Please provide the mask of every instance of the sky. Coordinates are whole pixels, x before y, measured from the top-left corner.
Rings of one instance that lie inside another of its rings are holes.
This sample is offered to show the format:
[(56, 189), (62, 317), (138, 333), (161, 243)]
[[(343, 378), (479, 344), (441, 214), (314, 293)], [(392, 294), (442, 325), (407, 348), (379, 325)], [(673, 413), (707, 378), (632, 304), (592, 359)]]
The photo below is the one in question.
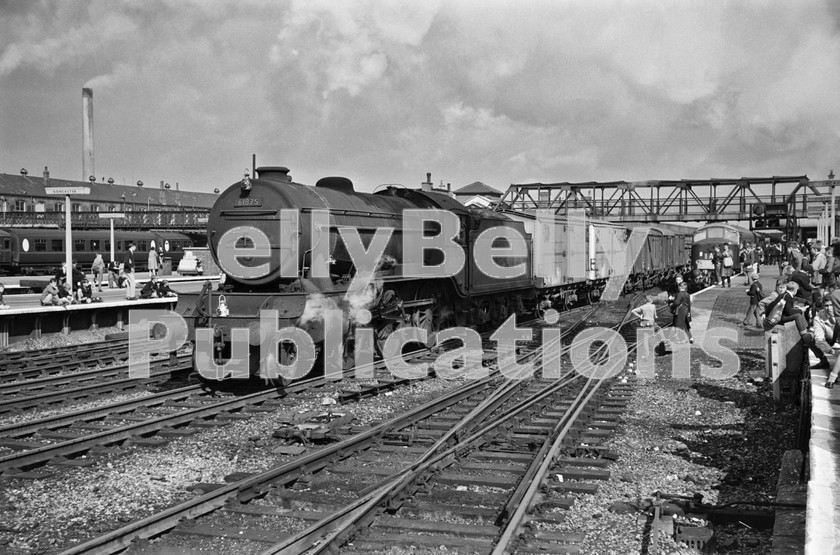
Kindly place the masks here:
[(288, 166), (295, 181), (310, 184), (331, 174), (349, 177), (362, 192), (393, 182), (416, 188), (430, 171), (434, 183), (460, 188), (477, 180), (503, 191), (512, 183), (719, 178), (807, 174), (813, 181), (840, 169), (840, 3), (827, 1), (493, 0), (410, 1), (324, 0), (258, 1), (254, 0), (0, 0), (0, 173), (16, 173), (23, 167), (36, 176), (48, 165), (52, 177), (82, 180), (82, 87), (93, 88), (95, 169), (98, 178), (113, 177), (118, 184), (178, 182), (181, 189), (208, 192), (237, 183), (256, 155), (257, 166)]

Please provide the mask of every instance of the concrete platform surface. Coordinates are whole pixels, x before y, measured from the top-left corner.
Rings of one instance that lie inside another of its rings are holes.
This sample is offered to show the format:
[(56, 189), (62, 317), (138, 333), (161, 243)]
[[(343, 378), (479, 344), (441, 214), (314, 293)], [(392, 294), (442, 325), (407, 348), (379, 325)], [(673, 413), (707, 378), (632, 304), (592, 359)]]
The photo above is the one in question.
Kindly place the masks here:
[[(716, 328), (725, 328), (733, 331), (732, 339), (739, 349), (747, 349), (764, 350), (764, 330), (753, 326), (746, 327), (742, 325), (749, 305), (749, 299), (744, 276), (736, 275), (731, 278), (731, 287), (723, 287), (713, 286), (692, 295), (692, 332), (696, 345), (703, 345), (706, 330)], [(778, 266), (762, 266), (759, 279), (767, 296), (774, 290), (778, 272)]]
[[(126, 289), (105, 289), (101, 292), (95, 291), (93, 295), (103, 297), (103, 303), (75, 304), (64, 307), (58, 306), (41, 306), (40, 301), (40, 294), (25, 294), (5, 296), (4, 301), (10, 308), (0, 310), (0, 317), (16, 315), (85, 310), (95, 310), (104, 306), (118, 306), (137, 307), (172, 303), (177, 301), (177, 297), (157, 299), (139, 299), (131, 301), (126, 300)], [(139, 287), (137, 292), (139, 297)]]
[(840, 486), (837, 481), (840, 476), (840, 384), (833, 389), (827, 389), (824, 385), (829, 371), (811, 368), (811, 435), (809, 445), (809, 464), (810, 478), (808, 484), (806, 519), (806, 538), (805, 551), (806, 555), (840, 554)]

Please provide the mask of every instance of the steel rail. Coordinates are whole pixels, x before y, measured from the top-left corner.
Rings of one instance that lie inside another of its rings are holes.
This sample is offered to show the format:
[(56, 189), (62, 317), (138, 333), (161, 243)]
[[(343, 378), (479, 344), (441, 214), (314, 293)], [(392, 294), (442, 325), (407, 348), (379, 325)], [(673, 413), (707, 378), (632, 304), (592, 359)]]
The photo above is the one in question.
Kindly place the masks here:
[[(0, 395), (4, 395), (18, 392), (24, 390), (44, 388), (57, 385), (62, 385), (76, 381), (85, 381), (99, 377), (107, 377), (111, 375), (127, 372), (129, 364), (119, 364), (116, 365), (77, 372), (72, 372), (52, 375), (41, 378), (14, 381), (0, 384)], [(166, 359), (162, 358), (149, 360), (152, 365), (158, 362), (168, 360), (168, 354)], [(99, 364), (101, 360), (88, 359), (88, 362), (94, 362)]]
[(275, 390), (260, 392), (230, 400), (221, 401), (212, 405), (190, 409), (174, 414), (132, 424), (116, 429), (92, 434), (87, 436), (37, 448), (23, 453), (0, 457), (0, 473), (15, 468), (24, 468), (45, 463), (54, 457), (78, 455), (87, 451), (94, 446), (109, 445), (145, 434), (156, 432), (164, 428), (185, 425), (203, 418), (214, 416), (222, 412), (231, 412), (250, 405), (259, 404), (271, 399), (279, 398), (283, 395)]
[(143, 519), (64, 551), (61, 555), (71, 555), (83, 553), (100, 554), (117, 552), (127, 548), (134, 539), (152, 537), (175, 527), (185, 518), (191, 519), (224, 506), (232, 495), (241, 501), (246, 501), (264, 493), (275, 483), (289, 483), (299, 478), (303, 473), (302, 469), (313, 470), (321, 469), (337, 456), (344, 458), (373, 444), (377, 438), (392, 430), (399, 430), (474, 395), (485, 388), (490, 379), (488, 378), (467, 384), (441, 398), (433, 400), (352, 437), (310, 454), (299, 457), (291, 462), (222, 487)]
[(197, 384), (137, 399), (132, 399), (73, 412), (60, 414), (35, 420), (0, 427), (0, 437), (8, 437), (17, 438), (30, 435), (42, 429), (53, 429), (66, 427), (76, 422), (87, 422), (102, 419), (109, 416), (123, 414), (140, 408), (157, 406), (169, 401), (184, 399), (202, 391), (203, 385)]
[[(433, 465), (465, 448), (499, 426), (576, 380), (574, 373), (570, 372), (500, 415), (493, 418), (487, 423), (486, 419), (504, 403), (516, 391), (525, 384), (526, 380), (507, 380), (445, 434), (410, 466), (380, 482), (380, 487), (288, 539), (262, 551), (263, 555), (304, 553), (314, 545), (313, 553), (332, 551), (335, 547), (371, 518), (380, 505), (397, 497), (401, 491), (408, 487)], [(589, 311), (574, 325), (566, 329), (560, 337), (534, 350), (543, 352), (569, 335), (576, 326), (597, 310), (596, 308)], [(465, 439), (460, 437), (466, 430), (483, 424), (482, 428)], [(457, 441), (455, 445), (439, 453), (453, 438)], [(555, 357), (562, 356), (561, 351), (553, 351)], [(502, 374), (502, 368), (494, 373)]]
[[(150, 363), (158, 368), (167, 368), (166, 370), (152, 371), (148, 377), (142, 378), (127, 378), (62, 390), (48, 392), (0, 401), (0, 414), (44, 405), (57, 404), (62, 402), (86, 397), (97, 392), (129, 389), (140, 386), (151, 381), (169, 376), (180, 367), (168, 367), (169, 359), (163, 359)], [(192, 358), (190, 354), (177, 355), (179, 360), (186, 358)]]
[[(337, 456), (344, 458), (373, 444), (376, 439), (390, 430), (402, 429), (472, 395), (484, 388), (491, 377), (465, 385), (444, 397), (432, 401), (366, 431), (314, 453), (297, 459), (295, 461), (223, 487), (111, 532), (65, 551), (65, 555), (77, 553), (113, 553), (125, 549), (135, 538), (146, 538), (161, 534), (174, 527), (185, 518), (194, 518), (222, 507), (234, 494), (242, 503), (269, 490), (275, 482), (286, 483), (299, 479), (304, 469), (318, 470), (326, 466), (329, 460)], [(572, 328), (578, 325), (596, 309), (591, 309)]]
[(42, 349), (32, 350), (12, 351), (0, 352), (0, 372), (6, 371), (2, 366), (23, 362), (29, 367), (32, 363), (44, 360), (48, 360), (56, 355), (74, 355), (87, 352), (93, 349), (103, 349), (117, 347), (124, 345), (127, 347), (127, 339), (111, 339), (97, 342), (91, 342), (60, 347), (51, 347)]
[[(559, 432), (548, 435), (541, 448), (538, 455), (526, 471), (526, 479), (522, 479), (506, 505), (503, 515), (509, 516), (491, 555), (501, 555), (511, 551), (511, 544), (525, 519), (529, 509), (540, 490), (544, 478), (547, 474), (560, 452), (564, 441), (569, 431), (582, 410), (604, 383), (607, 379), (590, 376), (583, 391), (592, 386), (584, 401), (580, 404), (572, 416)], [(623, 359), (615, 362), (606, 373), (608, 377), (625, 363)], [(632, 306), (616, 328), (621, 329), (627, 322)], [(637, 344), (633, 344), (627, 352), (631, 352), (637, 348)], [(555, 428), (555, 432), (562, 423), (562, 419)], [(612, 336), (608, 341), (613, 341), (616, 336)]]
[[(281, 553), (287, 555), (306, 553), (314, 555), (326, 552), (333, 553), (339, 543), (349, 539), (354, 530), (373, 518), (380, 505), (392, 502), (398, 495), (417, 481), (422, 474), (445, 461), (445, 467), (452, 463), (457, 455), (478, 442), (486, 442), (484, 436), (495, 430), (504, 423), (549, 397), (579, 378), (570, 372), (565, 378), (554, 382), (535, 395), (488, 422), (455, 445), (441, 452), (433, 453), (429, 451), (421, 457), (424, 461), (415, 463), (390, 478), (376, 490), (348, 505), (300, 533), (263, 551), (262, 555), (272, 555)], [(326, 531), (328, 536), (322, 537)]]

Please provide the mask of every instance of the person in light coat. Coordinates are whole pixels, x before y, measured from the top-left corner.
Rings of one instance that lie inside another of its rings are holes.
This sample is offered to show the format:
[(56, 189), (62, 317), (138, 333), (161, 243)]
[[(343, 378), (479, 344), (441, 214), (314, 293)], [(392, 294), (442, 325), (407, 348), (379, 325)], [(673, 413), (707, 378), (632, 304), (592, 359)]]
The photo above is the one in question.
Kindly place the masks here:
[(101, 253), (97, 253), (91, 267), (92, 275), (94, 283), (100, 293), (102, 290), (103, 278), (106, 271), (106, 266)]
[(153, 246), (149, 251), (148, 258), (148, 269), (151, 276), (157, 276), (159, 265), (159, 260), (158, 255), (156, 250)]

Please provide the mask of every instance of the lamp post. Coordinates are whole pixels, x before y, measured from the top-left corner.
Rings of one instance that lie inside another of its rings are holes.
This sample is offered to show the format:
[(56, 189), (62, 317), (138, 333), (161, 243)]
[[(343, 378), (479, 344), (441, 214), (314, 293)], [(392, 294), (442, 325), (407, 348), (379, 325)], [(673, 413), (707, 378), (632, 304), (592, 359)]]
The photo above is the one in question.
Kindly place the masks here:
[(828, 178), (831, 182), (831, 194), (830, 235), (828, 239), (829, 243), (836, 235), (836, 187), (834, 181), (835, 175), (832, 169), (829, 174)]

